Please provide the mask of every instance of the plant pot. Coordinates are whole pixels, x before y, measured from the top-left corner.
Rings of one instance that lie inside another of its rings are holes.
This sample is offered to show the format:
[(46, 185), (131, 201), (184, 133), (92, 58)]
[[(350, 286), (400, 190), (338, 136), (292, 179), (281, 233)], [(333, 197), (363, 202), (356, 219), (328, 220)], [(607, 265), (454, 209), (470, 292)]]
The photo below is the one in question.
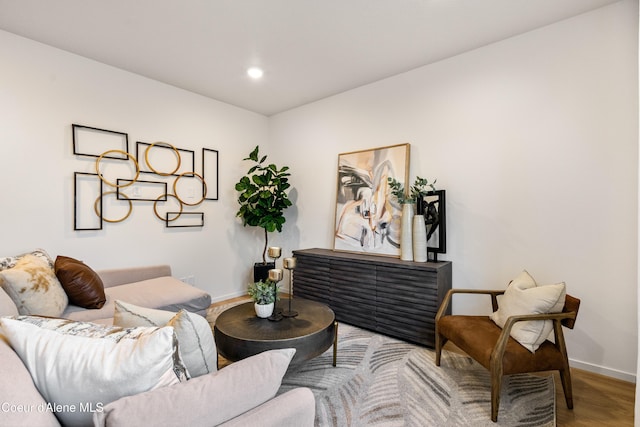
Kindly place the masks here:
[(264, 263), (260, 262), (254, 264), (254, 269), (253, 273), (254, 281), (255, 282), (263, 281), (264, 282), (268, 279), (269, 275), (269, 270), (274, 269), (275, 267), (275, 262), (270, 262)]
[(254, 303), (254, 307), (256, 312), (256, 315), (260, 318), (267, 318), (271, 316), (272, 314), (274, 309), (275, 303), (266, 304), (262, 304)]

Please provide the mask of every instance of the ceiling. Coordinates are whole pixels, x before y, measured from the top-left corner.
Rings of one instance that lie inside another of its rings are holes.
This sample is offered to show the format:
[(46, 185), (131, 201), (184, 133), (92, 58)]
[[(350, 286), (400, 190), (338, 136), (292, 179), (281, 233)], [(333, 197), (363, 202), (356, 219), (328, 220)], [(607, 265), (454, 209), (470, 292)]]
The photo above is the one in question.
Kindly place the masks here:
[[(171, 0), (0, 0), (0, 29), (125, 70), (268, 116), (394, 75), (612, 3), (617, 0)], [(264, 77), (257, 81), (247, 77), (246, 70), (250, 65), (264, 68)]]

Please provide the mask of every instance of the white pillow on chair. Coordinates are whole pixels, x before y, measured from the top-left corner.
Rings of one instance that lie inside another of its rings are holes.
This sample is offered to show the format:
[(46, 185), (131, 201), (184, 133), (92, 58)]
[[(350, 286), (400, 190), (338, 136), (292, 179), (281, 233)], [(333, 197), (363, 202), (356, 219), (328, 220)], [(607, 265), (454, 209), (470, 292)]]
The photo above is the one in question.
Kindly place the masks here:
[[(566, 294), (566, 287), (564, 281), (558, 284), (539, 286), (530, 274), (525, 270), (516, 277), (509, 285), (504, 294), (499, 300), (499, 309), (489, 316), (501, 329), (506, 324), (508, 317), (516, 315), (558, 313), (563, 310)], [(535, 352), (542, 343), (546, 340), (553, 328), (552, 320), (518, 321), (513, 327), (510, 334), (513, 338), (530, 351)]]

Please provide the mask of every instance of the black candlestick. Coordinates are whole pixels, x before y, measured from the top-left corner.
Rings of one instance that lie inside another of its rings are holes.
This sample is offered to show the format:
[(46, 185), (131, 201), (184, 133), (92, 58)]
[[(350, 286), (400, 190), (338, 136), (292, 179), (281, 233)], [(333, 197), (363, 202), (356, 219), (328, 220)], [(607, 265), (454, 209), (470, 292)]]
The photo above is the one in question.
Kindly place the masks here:
[(291, 317), (296, 317), (299, 312), (292, 310), (291, 306), (293, 297), (292, 286), (292, 271), (296, 266), (296, 258), (285, 258), (283, 261), (283, 267), (289, 271), (289, 295), (288, 310), (283, 312), (282, 311), (282, 316), (290, 318)]

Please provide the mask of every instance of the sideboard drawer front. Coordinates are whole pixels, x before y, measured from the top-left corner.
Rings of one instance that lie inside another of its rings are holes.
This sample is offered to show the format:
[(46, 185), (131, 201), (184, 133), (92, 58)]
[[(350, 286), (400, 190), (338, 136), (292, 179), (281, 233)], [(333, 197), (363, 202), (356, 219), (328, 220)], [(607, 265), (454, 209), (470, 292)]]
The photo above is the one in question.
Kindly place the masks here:
[(347, 323), (412, 342), (433, 347), (435, 332), (435, 316), (445, 294), (451, 287), (451, 261), (421, 263), (402, 261), (396, 258), (355, 253), (355, 254), (324, 249), (308, 249), (293, 251), (298, 261), (294, 276), (294, 296), (300, 290), (302, 296), (319, 299), (330, 306), (334, 311), (338, 321)]

